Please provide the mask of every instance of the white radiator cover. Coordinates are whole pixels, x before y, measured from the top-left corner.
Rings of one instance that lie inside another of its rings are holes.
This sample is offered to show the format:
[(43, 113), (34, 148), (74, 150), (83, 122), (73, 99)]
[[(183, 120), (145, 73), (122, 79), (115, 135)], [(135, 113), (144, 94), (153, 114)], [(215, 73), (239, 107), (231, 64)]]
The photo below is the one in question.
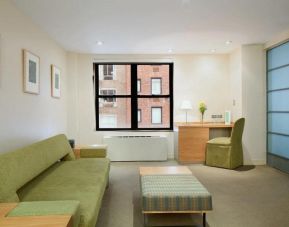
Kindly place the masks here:
[(167, 160), (168, 156), (168, 140), (166, 136), (104, 136), (104, 143), (108, 145), (108, 152), (107, 150), (108, 158), (112, 161), (163, 161)]

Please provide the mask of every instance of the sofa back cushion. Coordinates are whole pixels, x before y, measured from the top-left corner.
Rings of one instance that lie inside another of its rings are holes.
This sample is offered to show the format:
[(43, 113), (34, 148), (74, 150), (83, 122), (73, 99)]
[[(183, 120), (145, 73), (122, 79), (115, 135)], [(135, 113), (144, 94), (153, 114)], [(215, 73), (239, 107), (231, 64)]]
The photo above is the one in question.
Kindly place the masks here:
[(0, 154), (0, 202), (18, 202), (19, 200), (16, 191), (29, 181), (31, 180), (60, 159), (66, 155), (73, 152), (65, 135), (61, 134), (33, 144), (31, 145), (11, 152)]

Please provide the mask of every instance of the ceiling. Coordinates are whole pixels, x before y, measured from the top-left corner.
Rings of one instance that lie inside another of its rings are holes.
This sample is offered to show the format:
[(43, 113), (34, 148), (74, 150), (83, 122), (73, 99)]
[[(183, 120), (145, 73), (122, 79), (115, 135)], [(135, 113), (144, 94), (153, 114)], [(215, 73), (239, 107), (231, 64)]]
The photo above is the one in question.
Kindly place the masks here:
[[(13, 0), (17, 7), (26, 14), (55, 40), (67, 50), (86, 53), (168, 53), (168, 49), (172, 49), (172, 53), (211, 53), (213, 48), (218, 53), (227, 53), (241, 44), (263, 43), (271, 39), (277, 34), (289, 30), (289, 0), (24, 0)], [(225, 42), (229, 40), (233, 42), (228, 46)], [(104, 45), (97, 45), (97, 41), (102, 41)]]

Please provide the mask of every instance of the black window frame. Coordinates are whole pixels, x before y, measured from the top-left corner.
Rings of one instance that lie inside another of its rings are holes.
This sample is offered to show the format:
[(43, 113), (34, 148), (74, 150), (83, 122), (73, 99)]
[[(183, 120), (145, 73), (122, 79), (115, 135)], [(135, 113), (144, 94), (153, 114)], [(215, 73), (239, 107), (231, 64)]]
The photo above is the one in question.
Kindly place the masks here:
[[(173, 96), (174, 98), (173, 91), (173, 78), (174, 64), (169, 62), (160, 63), (152, 62), (139, 63), (129, 62), (101, 62), (97, 63), (93, 63), (94, 70), (95, 104), (96, 131), (119, 131), (123, 130), (130, 131), (173, 131), (173, 122), (174, 114), (173, 116), (174, 101)], [(108, 97), (119, 98), (129, 98), (131, 101), (131, 128), (99, 128), (99, 99)], [(99, 65), (111, 65), (109, 64), (116, 65), (130, 65), (131, 71), (131, 95), (99, 95)], [(137, 79), (138, 81), (137, 73), (137, 69), (138, 65), (169, 65), (169, 94), (163, 95), (142, 95), (138, 94), (137, 89)], [(137, 103), (139, 98), (168, 98), (170, 107), (169, 106), (170, 118), (169, 123), (170, 121), (169, 127), (158, 127), (142, 128), (138, 127), (138, 107)]]

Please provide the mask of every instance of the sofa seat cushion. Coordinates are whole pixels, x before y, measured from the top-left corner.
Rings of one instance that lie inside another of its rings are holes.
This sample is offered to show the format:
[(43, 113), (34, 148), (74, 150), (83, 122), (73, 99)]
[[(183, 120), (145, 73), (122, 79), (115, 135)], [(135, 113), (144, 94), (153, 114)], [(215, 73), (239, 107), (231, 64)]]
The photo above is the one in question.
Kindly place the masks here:
[(7, 217), (11, 217), (32, 216), (37, 216), (58, 215), (71, 215), (72, 219), (73, 227), (77, 227), (79, 224), (79, 201), (72, 201), (74, 200), (68, 201), (44, 201), (24, 202), (20, 202), (13, 210), (8, 213)]
[(231, 144), (231, 138), (229, 137), (220, 137), (212, 139), (207, 142), (209, 144), (217, 145), (230, 146)]
[(18, 191), (18, 195), (21, 201), (40, 201), (47, 200), (45, 201), (66, 200), (78, 200), (80, 203), (80, 227), (88, 226), (89, 227), (95, 226), (102, 199), (105, 189), (109, 172), (109, 160), (105, 158), (92, 159), (78, 159), (74, 161), (68, 161), (58, 162), (36, 178), (31, 181)]

